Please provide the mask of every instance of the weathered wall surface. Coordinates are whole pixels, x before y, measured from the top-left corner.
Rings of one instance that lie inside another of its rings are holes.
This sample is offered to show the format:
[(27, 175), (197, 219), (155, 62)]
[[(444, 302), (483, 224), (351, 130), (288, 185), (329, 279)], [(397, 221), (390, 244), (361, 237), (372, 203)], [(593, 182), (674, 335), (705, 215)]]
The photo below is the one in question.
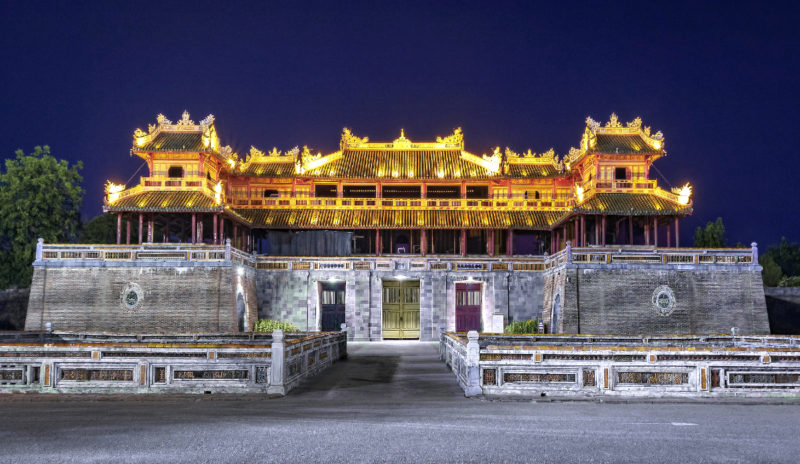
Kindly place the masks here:
[(784, 335), (795, 334), (800, 334), (800, 287), (765, 287), (764, 289), (770, 325), (771, 333)]
[(555, 331), (561, 333), (636, 334), (709, 334), (730, 333), (733, 326), (743, 334), (769, 334), (769, 328), (760, 266), (688, 265), (656, 265), (640, 264), (608, 265), (570, 264), (547, 272), (544, 321), (549, 327), (554, 300), (560, 291), (563, 307), (561, 322)]
[(285, 271), (259, 270), (256, 275), (259, 317), (291, 322), (301, 329), (319, 330), (321, 317), (319, 299), (320, 284), (327, 281), (346, 282), (345, 315), (350, 337), (355, 340), (382, 340), (382, 289), (384, 280), (397, 280), (401, 274), (405, 280), (420, 280), (420, 340), (437, 340), (440, 326), (450, 331), (455, 329), (455, 289), (458, 282), (482, 283), (482, 327), (485, 332), (502, 331), (502, 327), (495, 325), (495, 316), (502, 316), (503, 325), (510, 321), (540, 317), (544, 278), (541, 273), (530, 273), (511, 275), (507, 272), (380, 271)]
[[(214, 266), (193, 264), (184, 266), (163, 264), (164, 265), (110, 266), (35, 266), (25, 326), (25, 330), (43, 330), (47, 322), (52, 322), (54, 330), (156, 333), (233, 332), (237, 331), (237, 296), (241, 294), (248, 314), (247, 325), (251, 328), (256, 318), (257, 299), (255, 288), (254, 271), (230, 266)], [(125, 297), (132, 289), (137, 293), (136, 304), (126, 304)]]
[(30, 290), (28, 287), (23, 289), (11, 289), (0, 291), (0, 330), (22, 330), (24, 326)]

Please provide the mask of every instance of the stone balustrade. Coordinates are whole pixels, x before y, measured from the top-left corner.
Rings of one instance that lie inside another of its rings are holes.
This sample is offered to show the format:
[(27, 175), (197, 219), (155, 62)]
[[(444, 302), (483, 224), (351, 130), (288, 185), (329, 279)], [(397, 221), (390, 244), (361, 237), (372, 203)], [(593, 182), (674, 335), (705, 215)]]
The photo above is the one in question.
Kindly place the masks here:
[(22, 332), (0, 334), (0, 393), (27, 392), (54, 393), (263, 393), (284, 395), (301, 382), (317, 374), (339, 359), (346, 357), (346, 332), (284, 334), (279, 330), (269, 334), (197, 334), (173, 335)]
[(501, 257), (467, 257), (440, 255), (421, 256), (415, 255), (360, 256), (340, 257), (291, 257), (248, 254), (227, 245), (162, 244), (120, 245), (45, 244), (41, 240), (38, 245), (35, 264), (44, 265), (105, 263), (103, 265), (136, 262), (144, 263), (163, 262), (178, 262), (182, 265), (193, 263), (207, 265), (235, 263), (261, 270), (282, 271), (300, 270), (305, 271), (474, 271), (540, 272), (570, 263), (579, 264), (622, 264), (709, 265), (757, 265), (757, 248), (740, 249), (657, 248), (650, 246), (614, 246), (577, 248), (568, 246), (554, 255)]
[(800, 336), (617, 336), (579, 335), (510, 335), (442, 332), (440, 338), (440, 357), (450, 367), (467, 396), (483, 395), (516, 397), (525, 396), (626, 396), (649, 397), (725, 397), (800, 396)]

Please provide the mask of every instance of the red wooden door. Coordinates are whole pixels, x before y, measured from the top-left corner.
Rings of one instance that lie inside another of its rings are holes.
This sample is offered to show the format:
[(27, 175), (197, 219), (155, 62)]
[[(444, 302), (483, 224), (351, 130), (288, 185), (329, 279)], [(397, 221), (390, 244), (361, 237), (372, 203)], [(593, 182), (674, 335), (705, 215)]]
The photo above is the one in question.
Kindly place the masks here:
[(466, 283), (456, 283), (456, 332), (466, 332), (472, 330), (481, 331), (481, 283), (470, 284)]

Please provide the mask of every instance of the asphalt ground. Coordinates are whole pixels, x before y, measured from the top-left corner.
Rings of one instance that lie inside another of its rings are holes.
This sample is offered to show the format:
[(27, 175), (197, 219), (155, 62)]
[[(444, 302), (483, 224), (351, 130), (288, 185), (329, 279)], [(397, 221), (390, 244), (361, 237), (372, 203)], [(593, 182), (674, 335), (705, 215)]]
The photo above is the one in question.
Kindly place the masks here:
[(414, 342), (349, 343), (349, 359), (339, 362), (311, 382), (302, 385), (283, 398), (248, 395), (172, 396), (100, 396), (0, 395), (0, 462), (95, 462), (106, 463), (147, 462), (190, 463), (223, 462), (337, 463), (384, 462), (671, 462), (800, 462), (800, 406), (793, 404), (767, 404), (750, 402), (638, 401), (495, 401), (465, 398), (452, 375), (438, 358), (437, 344)]

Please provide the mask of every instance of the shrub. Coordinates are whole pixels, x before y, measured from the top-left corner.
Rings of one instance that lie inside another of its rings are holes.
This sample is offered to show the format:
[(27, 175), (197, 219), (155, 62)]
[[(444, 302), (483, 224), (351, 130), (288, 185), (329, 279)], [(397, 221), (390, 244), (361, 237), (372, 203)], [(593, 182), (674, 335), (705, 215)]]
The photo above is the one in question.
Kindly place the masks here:
[(800, 287), (800, 276), (787, 276), (782, 278), (778, 284), (779, 287)]
[(538, 333), (538, 319), (529, 320), (517, 321), (513, 322), (504, 328), (504, 333), (511, 334), (534, 334)]
[(289, 322), (285, 322), (268, 319), (259, 319), (254, 326), (254, 332), (270, 333), (278, 329), (282, 330), (285, 332), (300, 332), (300, 330), (293, 324)]

